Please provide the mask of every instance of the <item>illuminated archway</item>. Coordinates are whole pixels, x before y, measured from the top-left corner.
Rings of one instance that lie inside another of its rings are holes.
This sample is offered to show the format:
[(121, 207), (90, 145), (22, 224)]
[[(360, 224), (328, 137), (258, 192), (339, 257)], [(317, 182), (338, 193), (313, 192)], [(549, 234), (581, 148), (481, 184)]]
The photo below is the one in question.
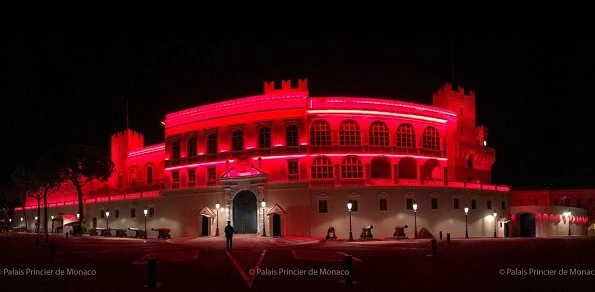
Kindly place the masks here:
[(371, 161), (370, 167), (371, 169), (371, 178), (391, 178), (391, 164), (389, 159), (385, 157), (381, 156), (377, 157), (374, 157)]
[(400, 160), (398, 164), (398, 176), (399, 178), (408, 179), (417, 179), (417, 164), (416, 160), (410, 157), (405, 157)]

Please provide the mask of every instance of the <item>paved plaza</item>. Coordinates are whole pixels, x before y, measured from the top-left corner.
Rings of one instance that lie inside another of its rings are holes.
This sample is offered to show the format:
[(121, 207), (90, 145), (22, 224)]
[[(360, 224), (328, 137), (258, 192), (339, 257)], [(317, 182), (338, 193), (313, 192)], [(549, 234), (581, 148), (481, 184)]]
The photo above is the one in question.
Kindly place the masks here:
[[(0, 235), (0, 287), (8, 291), (146, 291), (149, 259), (157, 259), (157, 291), (306, 291), (376, 291), (408, 289), (427, 291), (478, 291), (499, 291), (524, 287), (532, 289), (584, 290), (587, 285), (595, 283), (595, 275), (588, 274), (595, 269), (595, 240), (584, 237), (567, 238), (531, 239), (519, 238), (453, 239), (450, 246), (438, 239), (438, 253), (436, 257), (431, 256), (431, 241), (426, 239), (355, 241), (326, 241), (321, 238), (264, 238), (253, 235), (238, 235), (234, 237), (234, 250), (225, 251), (225, 237), (175, 238), (170, 240), (93, 237), (71, 237), (67, 239), (62, 235), (51, 235), (47, 244), (35, 234), (5, 233)], [(344, 260), (349, 254), (353, 263), (350, 273), (354, 282), (352, 286), (346, 288)]]

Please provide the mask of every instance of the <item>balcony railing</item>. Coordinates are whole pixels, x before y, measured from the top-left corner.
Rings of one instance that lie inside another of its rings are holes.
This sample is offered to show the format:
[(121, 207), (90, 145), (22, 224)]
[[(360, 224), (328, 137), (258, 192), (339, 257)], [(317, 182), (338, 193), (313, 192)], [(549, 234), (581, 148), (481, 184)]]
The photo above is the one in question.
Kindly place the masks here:
[(419, 148), (412, 148), (389, 146), (376, 146), (368, 145), (354, 146), (338, 145), (310, 146), (303, 145), (291, 147), (274, 147), (266, 149), (248, 149), (240, 151), (231, 151), (214, 154), (201, 155), (193, 157), (184, 157), (177, 159), (165, 160), (165, 167), (172, 167), (218, 161), (222, 161), (244, 156), (246, 157), (273, 156), (304, 154), (324, 154), (333, 153), (352, 154), (357, 155), (358, 153), (369, 154), (412, 155), (421, 155), (440, 158), (446, 157), (446, 151), (440, 150), (431, 150)]

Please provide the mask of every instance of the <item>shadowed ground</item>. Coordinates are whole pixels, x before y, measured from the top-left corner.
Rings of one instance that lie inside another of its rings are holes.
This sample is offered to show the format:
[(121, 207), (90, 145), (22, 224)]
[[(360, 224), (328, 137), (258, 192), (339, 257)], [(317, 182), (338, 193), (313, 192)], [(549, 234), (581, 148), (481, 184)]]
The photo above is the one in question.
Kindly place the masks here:
[[(0, 235), (0, 286), (3, 291), (146, 291), (148, 258), (156, 258), (158, 262), (157, 273), (161, 291), (322, 291), (393, 291), (405, 289), (428, 291), (501, 291), (523, 289), (546, 291), (587, 291), (595, 282), (595, 275), (569, 275), (576, 269), (595, 273), (595, 241), (585, 238), (515, 239), (455, 239), (449, 247), (445, 241), (438, 241), (438, 257), (431, 257), (431, 244), (429, 240), (374, 241), (364, 242), (324, 242), (318, 239), (298, 238), (264, 238), (243, 234), (234, 238), (234, 250), (226, 254), (224, 237), (172, 239), (167, 241), (92, 237), (75, 237), (51, 236), (49, 244), (42, 241), (36, 246), (36, 236), (30, 234), (6, 233)], [(344, 255), (353, 255), (352, 277), (356, 283), (349, 289), (342, 284), (344, 277), (333, 273), (342, 272)], [(48, 269), (55, 272), (51, 275), (17, 275), (28, 269)], [(68, 273), (68, 269), (92, 273), (92, 275), (55, 275), (56, 270)], [(549, 275), (533, 275), (548, 270)]]

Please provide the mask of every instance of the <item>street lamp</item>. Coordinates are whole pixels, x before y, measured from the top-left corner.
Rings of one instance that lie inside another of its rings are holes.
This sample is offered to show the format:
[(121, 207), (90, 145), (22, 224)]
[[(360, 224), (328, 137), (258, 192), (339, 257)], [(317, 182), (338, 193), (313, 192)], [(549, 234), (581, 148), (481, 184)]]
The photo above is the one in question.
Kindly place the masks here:
[(36, 233), (39, 233), (39, 227), (38, 216), (35, 216), (35, 229)]
[(262, 208), (263, 206), (263, 231), (262, 236), (267, 236), (266, 233), (265, 214), (266, 202), (264, 200), (261, 203)]
[(52, 225), (52, 233), (54, 233), (54, 217), (55, 219), (54, 215), (51, 215), (51, 217), (52, 223), (51, 221)]
[(493, 213), (494, 221), (494, 238), (498, 237), (497, 236), (497, 213), (495, 212)]
[(349, 241), (353, 241), (352, 228), (352, 223), (351, 216), (352, 206), (353, 206), (351, 202), (347, 203), (347, 206), (349, 214)]
[(465, 238), (468, 238), (468, 222), (467, 217), (469, 209), (470, 208), (466, 207), (464, 208), (465, 216)]
[(143, 211), (144, 215), (144, 226), (145, 224), (144, 231), (144, 238), (147, 238), (147, 219), (148, 209), (145, 208)]
[(109, 229), (109, 216), (110, 212), (108, 211), (105, 212), (106, 220), (106, 229), (110, 230)]
[(571, 213), (572, 212), (568, 211), (563, 214), (566, 216), (568, 224), (568, 236), (571, 236), (571, 232), (570, 219)]
[(216, 232), (215, 236), (219, 236), (218, 218), (218, 212), (220, 208), (220, 205), (218, 201), (217, 202), (215, 205), (216, 209)]
[(414, 213), (414, 238), (417, 239), (418, 237), (417, 232), (416, 215), (417, 211), (416, 213), (418, 207), (417, 203), (414, 203), (412, 207), (413, 207)]
[(80, 218), (80, 214), (78, 212), (76, 215), (77, 218), (77, 222)]

